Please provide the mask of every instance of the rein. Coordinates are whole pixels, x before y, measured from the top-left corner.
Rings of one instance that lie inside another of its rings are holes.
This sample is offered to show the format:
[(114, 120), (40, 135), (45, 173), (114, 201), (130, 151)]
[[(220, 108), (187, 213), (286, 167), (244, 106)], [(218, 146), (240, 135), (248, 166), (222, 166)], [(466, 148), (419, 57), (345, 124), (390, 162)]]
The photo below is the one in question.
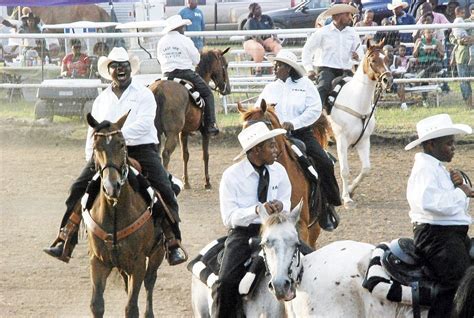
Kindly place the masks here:
[[(300, 284), (304, 269), (302, 266), (296, 277), (293, 277), (293, 271), (292, 266), (296, 259), (296, 267), (299, 268), (301, 264), (301, 258), (300, 245), (298, 244), (295, 249), (290, 263), (287, 270), (288, 276), (292, 284), (299, 285), (299, 282)], [(261, 244), (261, 248), (263, 253), (264, 265), (265, 263), (266, 276), (271, 275), (268, 265), (266, 253), (264, 244)]]
[[(220, 89), (216, 79), (214, 76), (211, 76), (211, 78), (214, 82), (216, 86), (217, 87), (213, 88), (211, 86), (211, 90), (212, 90), (221, 94), (222, 94), (222, 92), (226, 90), (228, 83), (227, 83), (224, 78), (224, 86), (223, 90)], [(222, 61), (220, 56), (218, 56), (218, 59), (220, 62), (223, 74), (225, 74), (226, 70), (226, 69), (223, 62)]]

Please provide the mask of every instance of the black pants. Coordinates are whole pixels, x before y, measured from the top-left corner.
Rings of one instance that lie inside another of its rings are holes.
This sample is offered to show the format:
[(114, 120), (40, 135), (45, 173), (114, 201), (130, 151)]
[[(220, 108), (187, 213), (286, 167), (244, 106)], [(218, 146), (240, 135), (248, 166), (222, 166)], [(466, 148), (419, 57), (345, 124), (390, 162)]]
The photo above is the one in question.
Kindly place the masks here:
[(425, 224), (421, 224), (414, 227), (414, 240), (417, 251), (425, 259), (426, 264), (436, 277), (436, 281), (448, 290), (438, 295), (432, 303), (429, 313), (429, 317), (450, 317), (454, 295), (459, 282), (470, 265), (469, 249), (470, 247), (470, 240), (467, 234), (468, 230), (468, 226), (445, 226)]
[(259, 235), (260, 225), (251, 225), (248, 227), (238, 227), (229, 231), (225, 244), (225, 248), (222, 263), (219, 274), (219, 279), (214, 285), (212, 290), (213, 304), (212, 312), (211, 316), (217, 318), (229, 318), (236, 317), (236, 311), (241, 302), (241, 298), (238, 291), (238, 284), (245, 274), (245, 269), (244, 264), (251, 255), (251, 250), (249, 244), (249, 238)]
[(338, 69), (327, 67), (318, 67), (317, 89), (321, 98), (322, 104), (324, 106), (326, 106), (326, 100), (332, 88), (332, 82), (336, 77), (343, 76), (353, 76), (352, 72), (349, 70)]
[[(157, 149), (155, 144), (146, 144), (146, 145), (130, 146), (127, 147), (129, 156), (137, 160), (141, 164), (143, 174), (154, 188), (158, 190), (178, 221), (178, 204), (167, 173), (161, 163)], [(66, 201), (66, 210), (61, 223), (61, 227), (65, 226), (76, 205), (83, 196), (90, 181), (96, 173), (94, 161), (92, 159), (87, 162), (80, 175), (72, 185), (69, 196)], [(172, 228), (177, 239), (181, 239), (181, 236), (177, 221)], [(77, 244), (78, 236), (76, 231), (71, 240), (71, 244)]]
[(292, 132), (293, 136), (303, 141), (306, 146), (306, 153), (315, 160), (314, 164), (319, 176), (321, 180), (321, 188), (323, 196), (330, 205), (338, 206), (342, 204), (338, 184), (334, 172), (334, 165), (330, 158), (315, 138), (310, 128), (303, 128)]
[(205, 104), (204, 119), (204, 123), (206, 127), (212, 124), (216, 123), (215, 112), (215, 108), (214, 97), (210, 88), (208, 84), (195, 72), (191, 70), (184, 70), (176, 69), (171, 72), (163, 73), (167, 77), (174, 77), (181, 78), (187, 80), (191, 82), (204, 100)]

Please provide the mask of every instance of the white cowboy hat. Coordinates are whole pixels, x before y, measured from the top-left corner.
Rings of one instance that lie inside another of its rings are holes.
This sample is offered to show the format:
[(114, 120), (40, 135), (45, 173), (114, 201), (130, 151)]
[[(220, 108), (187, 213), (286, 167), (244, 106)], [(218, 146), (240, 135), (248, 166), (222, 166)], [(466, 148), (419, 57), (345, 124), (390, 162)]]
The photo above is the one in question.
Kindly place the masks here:
[(108, 56), (101, 56), (98, 61), (98, 73), (104, 78), (108, 80), (112, 80), (111, 76), (108, 70), (108, 66), (112, 61), (121, 62), (127, 61), (130, 62), (131, 68), (131, 76), (137, 73), (139, 69), (139, 61), (138, 57), (134, 56), (130, 58), (126, 50), (122, 47), (114, 47), (110, 52)]
[(270, 130), (264, 122), (258, 122), (245, 128), (239, 133), (238, 138), (243, 150), (234, 159), (234, 161), (239, 159), (246, 154), (247, 151), (264, 141), (274, 137), (278, 135), (285, 134), (287, 130), (279, 128)]
[(351, 5), (347, 4), (334, 4), (327, 9), (327, 10), (320, 14), (326, 17), (327, 16), (331, 16), (343, 13), (349, 13), (354, 14), (358, 13), (358, 9), (355, 7)]
[(290, 66), (299, 74), (304, 77), (305, 73), (305, 72), (303, 68), (298, 64), (296, 55), (290, 51), (286, 50), (282, 49), (284, 50), (280, 50), (278, 54), (274, 57), (268, 57), (267, 59), (270, 61), (279, 61), (289, 65)]
[(189, 25), (193, 24), (192, 23), (191, 20), (187, 19), (181, 19), (183, 18), (179, 15), (174, 15), (165, 20), (167, 26), (163, 29), (162, 33), (164, 34), (169, 32), (173, 30), (182, 26)]
[(453, 124), (451, 119), (448, 114), (439, 114), (423, 119), (417, 123), (416, 127), (417, 129), (418, 139), (411, 142), (405, 147), (405, 150), (409, 150), (420, 144), (425, 141), (445, 136), (460, 134), (471, 134), (472, 130), (470, 126), (463, 124)]
[(392, 3), (387, 4), (387, 8), (390, 10), (393, 10), (398, 7), (402, 7), (402, 9), (404, 9), (408, 7), (408, 3), (401, 0), (392, 0)]

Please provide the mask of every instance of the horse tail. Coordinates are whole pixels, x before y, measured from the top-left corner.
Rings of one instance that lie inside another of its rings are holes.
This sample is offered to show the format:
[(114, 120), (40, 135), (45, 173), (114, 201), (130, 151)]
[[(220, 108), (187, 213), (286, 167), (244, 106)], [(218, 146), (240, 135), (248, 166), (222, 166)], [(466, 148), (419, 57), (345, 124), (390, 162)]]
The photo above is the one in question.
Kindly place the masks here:
[(451, 314), (451, 318), (467, 318), (474, 317), (474, 266), (470, 266), (467, 270), (459, 285), (454, 298), (453, 309)]
[(321, 115), (318, 120), (314, 123), (312, 127), (313, 129), (313, 133), (315, 137), (323, 148), (325, 149), (328, 147), (329, 141), (333, 134), (332, 128), (327, 118), (324, 114), (321, 114)]
[(157, 129), (158, 133), (158, 138), (161, 144), (161, 136), (164, 132), (164, 128), (162, 122), (164, 107), (164, 106), (166, 102), (166, 97), (162, 89), (161, 89), (157, 86), (155, 86), (154, 94), (156, 103), (157, 105), (155, 121), (155, 125)]

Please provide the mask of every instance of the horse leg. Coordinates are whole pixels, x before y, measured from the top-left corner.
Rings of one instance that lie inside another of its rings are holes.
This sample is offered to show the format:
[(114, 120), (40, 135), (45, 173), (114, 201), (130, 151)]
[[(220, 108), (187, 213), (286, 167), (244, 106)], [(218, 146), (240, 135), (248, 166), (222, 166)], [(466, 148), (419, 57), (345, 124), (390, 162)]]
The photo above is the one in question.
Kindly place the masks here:
[(356, 147), (360, 161), (362, 166), (361, 171), (357, 177), (353, 181), (349, 187), (348, 191), (351, 196), (353, 195), (354, 191), (358, 186), (363, 179), (369, 174), (371, 166), (370, 161), (370, 140), (371, 139), (367, 138), (360, 142)]
[(162, 262), (164, 258), (165, 253), (164, 248), (159, 248), (159, 250), (151, 255), (148, 261), (148, 264), (144, 280), (144, 284), (146, 292), (146, 307), (145, 318), (154, 318), (153, 307), (153, 291), (154, 287), (157, 277), (157, 271)]
[(138, 298), (141, 286), (144, 280), (145, 274), (146, 262), (146, 257), (143, 255), (137, 258), (134, 267), (134, 271), (129, 275), (128, 284), (128, 299), (127, 304), (125, 310), (125, 317), (130, 318), (139, 318)]
[(190, 182), (189, 184), (188, 167), (189, 156), (188, 145), (188, 135), (183, 133), (180, 133), (179, 135), (181, 147), (182, 154), (183, 168), (183, 176), (184, 188), (187, 189), (191, 189)]
[(90, 261), (91, 269), (90, 269), (92, 284), (92, 296), (90, 306), (92, 313), (95, 318), (103, 317), (105, 311), (103, 294), (105, 289), (106, 283), (107, 278), (112, 269), (106, 266), (97, 258), (93, 256)]
[(168, 167), (172, 153), (173, 153), (177, 145), (178, 141), (178, 134), (171, 134), (167, 135), (165, 143), (163, 148), (162, 155), (163, 161), (163, 165), (166, 170), (168, 170)]
[(337, 145), (337, 150), (340, 168), (340, 172), (342, 183), (342, 197), (344, 204), (345, 208), (349, 208), (353, 207), (354, 203), (350, 196), (349, 189), (349, 183), (350, 171), (348, 161), (348, 144), (346, 139), (342, 136), (338, 136), (336, 141)]
[(210, 190), (212, 187), (210, 183), (209, 171), (208, 166), (209, 168), (209, 135), (205, 134), (202, 134), (202, 140), (203, 160), (204, 164), (205, 182), (205, 189)]

